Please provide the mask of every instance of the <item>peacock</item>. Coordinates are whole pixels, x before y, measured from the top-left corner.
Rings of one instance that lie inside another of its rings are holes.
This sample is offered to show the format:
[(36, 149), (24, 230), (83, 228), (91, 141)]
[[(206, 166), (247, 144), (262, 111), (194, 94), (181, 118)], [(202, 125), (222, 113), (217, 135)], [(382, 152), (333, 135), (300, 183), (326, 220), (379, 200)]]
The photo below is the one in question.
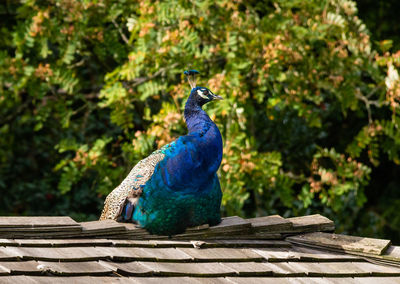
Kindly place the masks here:
[(205, 104), (214, 100), (222, 100), (220, 96), (216, 95), (207, 88), (196, 86), (196, 75), (200, 73), (195, 70), (184, 71), (191, 88), (189, 97), (185, 105), (184, 116), (188, 130), (188, 134), (180, 137), (171, 143), (164, 146), (136, 164), (125, 179), (106, 198), (100, 220), (111, 219), (123, 222), (133, 222), (153, 234), (170, 236), (184, 232), (186, 228), (206, 224), (213, 226), (221, 222), (220, 210), (222, 194), (217, 171), (222, 161), (223, 147), (221, 133), (216, 125), (202, 108)]

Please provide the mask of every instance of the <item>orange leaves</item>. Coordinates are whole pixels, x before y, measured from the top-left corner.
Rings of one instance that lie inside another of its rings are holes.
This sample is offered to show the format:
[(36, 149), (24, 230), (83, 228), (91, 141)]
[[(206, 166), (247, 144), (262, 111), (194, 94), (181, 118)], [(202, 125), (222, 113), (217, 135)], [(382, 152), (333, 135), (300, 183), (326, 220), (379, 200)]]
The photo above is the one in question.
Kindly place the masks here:
[(354, 191), (357, 193), (362, 190), (362, 186), (368, 181), (371, 169), (365, 165), (353, 159), (342, 154), (339, 154), (333, 149), (320, 149), (315, 155), (310, 167), (311, 173), (308, 179), (311, 193), (318, 193), (323, 202), (333, 206), (342, 206), (342, 205), (335, 203), (339, 198), (342, 195), (350, 191)]
[(155, 4), (150, 1), (140, 1), (140, 5), (139, 8), (140, 14), (144, 16), (146, 15), (150, 15), (154, 13), (155, 9)]
[(74, 25), (70, 24), (72, 25), (69, 25), (67, 28), (66, 26), (62, 27), (60, 31), (62, 34), (71, 35), (73, 34), (74, 30), (75, 30)]
[(140, 31), (139, 33), (139, 37), (143, 37), (148, 34), (150, 30), (154, 27), (155, 27), (155, 24), (153, 22), (149, 22), (147, 23), (146, 23), (142, 26)]
[(90, 6), (84, 4), (80, 2), (82, 1), (68, 0), (63, 0), (56, 4), (64, 14), (65, 15), (64, 20), (66, 22), (74, 22), (79, 21), (82, 19), (84, 10)]
[(166, 42), (169, 41), (173, 44), (178, 44), (180, 39), (180, 32), (179, 30), (175, 30), (171, 31), (167, 30), (165, 35), (162, 40), (162, 42)]
[(42, 28), (42, 24), (44, 20), (49, 18), (49, 10), (51, 9), (49, 9), (42, 11), (38, 11), (37, 15), (32, 18), (32, 23), (30, 29), (30, 36), (34, 37), (38, 34), (41, 34), (43, 30)]
[(265, 61), (263, 68), (264, 71), (268, 71), (270, 67), (276, 64), (284, 62), (290, 62), (294, 63), (299, 61), (303, 58), (301, 54), (297, 51), (296, 51), (288, 44), (290, 41), (287, 35), (283, 36), (277, 35), (274, 39), (267, 44), (263, 49), (263, 57)]
[(179, 24), (179, 30), (181, 31), (185, 31), (187, 29), (192, 27), (189, 21), (187, 20), (182, 20), (184, 21), (180, 21)]
[(244, 172), (251, 173), (256, 167), (255, 163), (251, 161), (256, 158), (251, 156), (253, 155), (249, 154), (251, 153), (245, 154), (242, 153), (240, 162), (241, 168)]
[(213, 92), (217, 92), (222, 88), (220, 87), (224, 84), (225, 74), (221, 73), (215, 75), (210, 79), (208, 81), (208, 88)]
[(49, 78), (49, 77), (53, 76), (53, 72), (51, 68), (50, 69), (50, 64), (47, 63), (43, 65), (42, 63), (39, 63), (38, 67), (36, 68), (35, 73), (34, 73), (36, 77), (40, 78), (42, 80), (48, 80)]
[(180, 128), (183, 122), (183, 118), (181, 113), (177, 112), (177, 111), (174, 105), (167, 103), (163, 103), (163, 106), (158, 114), (153, 115), (153, 124), (146, 130), (146, 135), (155, 137), (157, 143), (157, 147), (159, 148), (171, 142), (177, 138), (172, 132)]

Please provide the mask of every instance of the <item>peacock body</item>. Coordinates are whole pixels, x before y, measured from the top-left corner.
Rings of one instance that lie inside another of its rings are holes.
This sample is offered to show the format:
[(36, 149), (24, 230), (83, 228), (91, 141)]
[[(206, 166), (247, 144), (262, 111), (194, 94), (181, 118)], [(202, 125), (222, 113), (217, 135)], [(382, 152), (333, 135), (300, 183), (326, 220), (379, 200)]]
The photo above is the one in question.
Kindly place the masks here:
[(107, 196), (100, 220), (107, 219), (112, 219), (120, 221), (132, 221), (154, 234), (171, 235), (183, 232), (188, 227), (204, 224), (216, 225), (220, 222), (220, 209), (222, 194), (218, 177), (216, 173), (220, 165), (222, 157), (222, 139), (219, 129), (202, 108), (203, 105), (213, 100), (222, 98), (212, 93), (209, 89), (202, 87), (196, 87), (194, 78), (197, 70), (185, 71), (192, 88), (185, 106), (184, 116), (188, 129), (188, 134), (154, 152), (149, 156), (138, 163), (120, 185)]

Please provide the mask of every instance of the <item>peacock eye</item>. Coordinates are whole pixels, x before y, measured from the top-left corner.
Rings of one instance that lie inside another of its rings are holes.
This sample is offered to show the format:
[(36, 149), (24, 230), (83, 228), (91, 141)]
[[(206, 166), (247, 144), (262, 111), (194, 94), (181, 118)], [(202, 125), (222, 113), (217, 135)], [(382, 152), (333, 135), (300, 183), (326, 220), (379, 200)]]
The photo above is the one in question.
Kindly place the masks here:
[(198, 95), (203, 98), (208, 100), (209, 98), (206, 94), (206, 92), (204, 92), (201, 90), (197, 90)]

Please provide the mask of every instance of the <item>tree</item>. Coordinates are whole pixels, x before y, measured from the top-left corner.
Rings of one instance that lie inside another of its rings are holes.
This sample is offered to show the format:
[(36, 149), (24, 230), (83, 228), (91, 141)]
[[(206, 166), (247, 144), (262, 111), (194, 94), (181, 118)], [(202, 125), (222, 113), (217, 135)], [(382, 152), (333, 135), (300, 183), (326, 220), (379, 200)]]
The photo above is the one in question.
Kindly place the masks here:
[[(198, 69), (202, 75), (200, 83), (226, 99), (220, 103), (207, 106), (207, 111), (216, 122), (224, 137), (224, 157), (220, 171), (224, 213), (241, 215), (270, 214), (294, 215), (321, 212), (336, 220), (341, 230), (352, 230), (354, 220), (360, 218), (371, 176), (382, 161), (388, 161), (398, 168), (400, 138), (398, 134), (400, 91), (398, 73), (400, 53), (386, 53), (387, 46), (382, 42), (380, 53), (372, 49), (369, 33), (357, 14), (355, 3), (347, 0), (313, 1), (277, 1), (273, 2), (209, 1), (194, 2), (176, 1), (83, 1), (53, 0), (48, 2), (31, 0), (2, 7), (3, 13), (11, 19), (1, 31), (0, 74), (1, 105), (0, 148), (0, 189), (5, 197), (1, 204), (3, 213), (28, 214), (46, 212), (71, 215), (79, 219), (94, 218), (100, 211), (103, 197), (118, 184), (134, 164), (157, 148), (185, 133), (182, 112), (189, 88), (181, 72), (189, 68)], [(373, 225), (380, 233), (382, 229), (376, 221)], [(394, 229), (400, 232), (400, 220)]]

